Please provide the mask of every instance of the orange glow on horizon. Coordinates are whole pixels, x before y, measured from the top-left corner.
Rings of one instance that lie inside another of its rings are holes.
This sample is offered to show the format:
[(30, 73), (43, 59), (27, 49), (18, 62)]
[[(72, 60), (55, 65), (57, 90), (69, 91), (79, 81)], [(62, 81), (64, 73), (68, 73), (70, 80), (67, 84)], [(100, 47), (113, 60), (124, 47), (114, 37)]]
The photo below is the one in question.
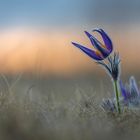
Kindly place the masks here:
[[(90, 71), (96, 68), (93, 61), (84, 54), (80, 52), (77, 48), (75, 48), (71, 45), (71, 41), (75, 41), (84, 44), (90, 45), (89, 41), (84, 34), (80, 33), (79, 35), (76, 31), (72, 33), (72, 31), (66, 30), (60, 32), (54, 31), (46, 31), (42, 32), (26, 29), (24, 30), (16, 29), (0, 32), (0, 65), (3, 67), (0, 67), (0, 72), (7, 73), (11, 73), (11, 74), (24, 72), (39, 73), (59, 75), (64, 74), (64, 75), (71, 74), (84, 71)], [(123, 64), (129, 68), (136, 65), (140, 68), (140, 64), (137, 61), (140, 57), (139, 53), (140, 49), (140, 41), (139, 43), (140, 30), (130, 31), (125, 31), (125, 33), (117, 32), (115, 30), (111, 30), (113, 34), (111, 38), (113, 39), (114, 46), (120, 46), (114, 49), (119, 51), (121, 55), (122, 61), (123, 59)]]

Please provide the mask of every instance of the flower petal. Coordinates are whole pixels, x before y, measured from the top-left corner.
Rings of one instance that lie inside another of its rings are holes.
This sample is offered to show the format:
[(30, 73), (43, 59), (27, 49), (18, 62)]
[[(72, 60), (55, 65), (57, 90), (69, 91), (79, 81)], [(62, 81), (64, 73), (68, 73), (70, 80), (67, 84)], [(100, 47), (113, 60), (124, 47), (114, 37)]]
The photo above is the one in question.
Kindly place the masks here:
[(134, 97), (138, 97), (139, 96), (139, 92), (137, 84), (134, 77), (132, 76), (131, 76), (129, 81), (130, 83), (131, 96)]
[(103, 60), (104, 59), (99, 52), (92, 50), (81, 45), (76, 43), (72, 42), (72, 44), (80, 49), (89, 56), (94, 59), (98, 61), (101, 60)]
[(86, 36), (87, 35), (91, 42), (93, 46), (97, 49), (99, 50), (97, 51), (100, 51), (104, 57), (105, 58), (111, 53), (105, 48), (104, 47), (96, 38), (86, 31), (85, 32)]
[(127, 92), (121, 80), (119, 83), (122, 96), (124, 97), (124, 100), (127, 100), (128, 97)]
[(93, 32), (95, 32), (95, 31), (99, 33), (102, 37), (106, 47), (110, 53), (111, 53), (113, 49), (113, 45), (111, 40), (108, 35), (103, 31), (105, 30), (99, 29), (94, 29)]
[(99, 41), (92, 35), (88, 32), (86, 31), (84, 31), (86, 35), (87, 35), (91, 42), (93, 46), (95, 45), (93, 41), (91, 40), (95, 40), (98, 44), (98, 45), (103, 46), (103, 44)]

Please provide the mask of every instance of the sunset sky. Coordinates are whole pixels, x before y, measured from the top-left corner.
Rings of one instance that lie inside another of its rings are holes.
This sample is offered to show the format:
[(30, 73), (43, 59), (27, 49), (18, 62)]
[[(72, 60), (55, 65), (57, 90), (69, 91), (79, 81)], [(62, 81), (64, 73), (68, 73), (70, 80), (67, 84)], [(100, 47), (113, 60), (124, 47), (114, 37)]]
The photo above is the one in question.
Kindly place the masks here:
[(122, 62), (125, 67), (133, 70), (137, 65), (137, 70), (140, 69), (140, 64), (137, 59), (140, 59), (139, 51), (140, 53), (140, 44), (139, 40), (140, 32), (140, 19), (139, 15), (140, 11), (140, 0), (132, 0), (134, 1), (126, 0), (119, 1), (113, 0), (85, 0), (37, 0), (0, 0), (0, 65), (3, 67), (0, 67), (0, 72), (13, 74), (18, 73), (40, 73), (48, 75), (65, 75), (90, 72), (98, 69), (95, 65), (93, 60), (92, 60), (76, 48), (71, 45), (71, 40), (85, 45), (91, 47), (91, 45), (86, 37), (83, 32), (85, 30), (89, 31), (96, 27), (104, 29), (112, 38), (115, 50), (119, 51), (122, 59)]

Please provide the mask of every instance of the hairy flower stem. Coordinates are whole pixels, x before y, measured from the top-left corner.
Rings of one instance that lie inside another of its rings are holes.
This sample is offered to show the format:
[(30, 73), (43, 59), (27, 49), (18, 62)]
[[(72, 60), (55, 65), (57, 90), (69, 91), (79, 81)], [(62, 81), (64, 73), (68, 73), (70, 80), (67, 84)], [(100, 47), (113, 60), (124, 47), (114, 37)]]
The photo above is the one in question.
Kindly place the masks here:
[(117, 80), (114, 80), (114, 87), (116, 96), (116, 100), (117, 108), (119, 115), (121, 113), (121, 109), (119, 99), (119, 95), (118, 82)]

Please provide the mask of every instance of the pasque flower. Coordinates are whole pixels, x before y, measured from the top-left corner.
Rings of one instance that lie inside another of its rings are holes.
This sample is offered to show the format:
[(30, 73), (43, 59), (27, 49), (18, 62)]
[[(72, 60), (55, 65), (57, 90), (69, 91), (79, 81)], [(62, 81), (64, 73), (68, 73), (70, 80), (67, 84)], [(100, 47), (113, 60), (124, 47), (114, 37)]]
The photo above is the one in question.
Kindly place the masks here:
[(95, 49), (90, 49), (82, 45), (72, 42), (73, 45), (80, 49), (85, 53), (92, 58), (97, 61), (103, 60), (108, 57), (111, 53), (113, 49), (112, 41), (111, 40), (107, 34), (105, 33), (103, 29), (94, 29), (93, 32), (96, 32), (100, 34), (103, 40), (104, 44), (103, 44), (92, 35), (89, 32), (85, 31), (85, 33), (89, 39), (91, 43), (94, 48)]
[(124, 85), (121, 80), (120, 83), (120, 87), (121, 93), (123, 97), (122, 103), (124, 103), (122, 104), (128, 107), (140, 107), (140, 92), (137, 85), (137, 84), (135, 79), (132, 75), (129, 80), (129, 84), (126, 84)]
[[(110, 55), (113, 50), (113, 45), (111, 40), (107, 34), (105, 33), (103, 29), (94, 29), (93, 32), (96, 32), (100, 34), (103, 40), (104, 44), (103, 44), (92, 35), (88, 32), (86, 30), (85, 33), (89, 39), (94, 48), (95, 49), (90, 49), (82, 45), (72, 42), (73, 45), (80, 49), (89, 56), (95, 60), (96, 60), (96, 64), (97, 63), (104, 67), (107, 71), (107, 72), (111, 77), (113, 81), (115, 93), (116, 100), (115, 98), (116, 104), (110, 101), (112, 100), (107, 100), (103, 102), (102, 107), (106, 110), (113, 110), (113, 112), (116, 108), (118, 112), (121, 113), (120, 101), (119, 94), (119, 89), (118, 84), (120, 72), (119, 69), (120, 61), (119, 54), (115, 53), (113, 54), (115, 55), (111, 56)], [(115, 105), (117, 106), (114, 106)]]

